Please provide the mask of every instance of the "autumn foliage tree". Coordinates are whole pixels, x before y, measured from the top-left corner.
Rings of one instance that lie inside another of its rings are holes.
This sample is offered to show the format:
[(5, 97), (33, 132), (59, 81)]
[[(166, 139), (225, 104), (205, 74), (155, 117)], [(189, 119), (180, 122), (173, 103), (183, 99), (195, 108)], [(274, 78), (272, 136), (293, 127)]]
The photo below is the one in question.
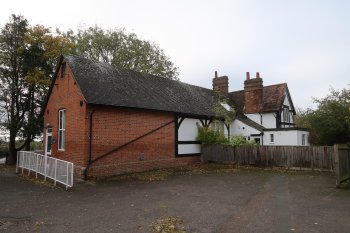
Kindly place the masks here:
[[(9, 163), (14, 163), (16, 159), (16, 152), (24, 148), (29, 149), (29, 146), (34, 137), (41, 131), (42, 124), (42, 120), (40, 116), (41, 109), (54, 69), (54, 65), (58, 56), (63, 53), (67, 52), (75, 46), (72, 43), (60, 34), (53, 34), (51, 30), (40, 25), (31, 27), (26, 19), (22, 16), (11, 15), (9, 22), (1, 29), (0, 38), (0, 109), (4, 114), (6, 119), (3, 123), (10, 133), (9, 142)], [(17, 138), (23, 138), (21, 145), (16, 144)]]

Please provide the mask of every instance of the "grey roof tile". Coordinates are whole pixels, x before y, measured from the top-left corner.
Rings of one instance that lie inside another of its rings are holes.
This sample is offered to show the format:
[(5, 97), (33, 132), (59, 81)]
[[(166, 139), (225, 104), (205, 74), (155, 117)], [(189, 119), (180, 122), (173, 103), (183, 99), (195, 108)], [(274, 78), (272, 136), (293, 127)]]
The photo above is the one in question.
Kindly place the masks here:
[(211, 117), (215, 115), (213, 108), (213, 97), (214, 93), (212, 90), (156, 76), (128, 70), (118, 69), (108, 64), (76, 56), (64, 56), (64, 59), (69, 65), (86, 101), (91, 104), (138, 108), (164, 111), (201, 116), (206, 116)]

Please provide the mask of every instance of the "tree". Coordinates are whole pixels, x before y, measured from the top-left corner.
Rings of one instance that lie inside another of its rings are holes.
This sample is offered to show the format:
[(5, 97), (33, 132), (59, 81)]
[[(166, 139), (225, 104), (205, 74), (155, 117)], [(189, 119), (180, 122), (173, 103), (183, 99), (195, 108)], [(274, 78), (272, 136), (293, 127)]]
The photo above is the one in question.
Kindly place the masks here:
[(160, 48), (154, 43), (140, 39), (133, 33), (130, 34), (126, 33), (124, 29), (104, 30), (96, 26), (85, 29), (79, 29), (75, 35), (73, 31), (68, 32), (67, 35), (76, 45), (76, 54), (80, 55), (87, 58), (108, 63), (119, 68), (129, 69), (141, 72), (160, 76), (166, 78), (177, 80), (179, 72), (178, 70)]
[(310, 141), (312, 144), (323, 145), (332, 145), (338, 143), (345, 143), (350, 142), (350, 90), (345, 89), (338, 91), (339, 90), (330, 89), (330, 93), (324, 98), (314, 99), (314, 102), (318, 104), (316, 110), (309, 109), (305, 111), (298, 117), (297, 122), (298, 126), (307, 127), (311, 129), (310, 136)]
[(21, 131), (21, 135), (27, 140), (26, 145), (26, 150), (30, 150), (30, 142), (33, 141), (34, 137), (42, 132), (42, 126), (43, 122), (41, 114), (44, 101), (56, 67), (57, 59), (61, 54), (69, 53), (75, 46), (57, 30), (55, 36), (48, 27), (47, 29), (41, 25), (36, 25), (36, 26), (29, 28), (25, 36), (24, 63), (23, 70), (26, 75), (27, 88), (28, 94), (28, 110), (25, 119), (26, 121)]
[[(0, 99), (2, 107), (7, 117), (6, 126), (10, 133), (9, 144), (9, 152), (10, 154), (9, 163), (15, 163), (16, 147), (16, 136), (24, 124), (24, 116), (25, 116), (28, 103), (26, 96), (26, 89), (25, 76), (23, 73), (23, 65), (24, 59), (23, 55), (24, 41), (24, 37), (28, 30), (28, 21), (21, 16), (12, 15), (9, 21), (1, 31), (0, 40)], [(21, 149), (25, 146), (23, 145), (16, 149)]]
[[(24, 148), (29, 149), (30, 143), (33, 139), (35, 135), (41, 132), (42, 122), (40, 114), (43, 101), (46, 95), (56, 61), (57, 57), (62, 53), (74, 47), (73, 44), (61, 35), (53, 35), (50, 30), (39, 25), (34, 27), (30, 27), (27, 20), (22, 16), (12, 15), (9, 22), (1, 29), (0, 38), (0, 106), (7, 119), (4, 124), (9, 131), (10, 135), (9, 142), (9, 163), (14, 163), (16, 159), (16, 152)], [(16, 138), (23, 138), (22, 144), (16, 147)]]

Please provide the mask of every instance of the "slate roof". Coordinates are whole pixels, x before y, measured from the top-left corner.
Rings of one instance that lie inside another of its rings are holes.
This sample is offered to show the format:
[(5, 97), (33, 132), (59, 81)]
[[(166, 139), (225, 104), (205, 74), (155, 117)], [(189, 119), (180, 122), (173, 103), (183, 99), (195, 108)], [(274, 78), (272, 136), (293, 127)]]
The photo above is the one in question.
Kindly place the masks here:
[[(286, 83), (281, 83), (283, 84), (278, 84), (274, 85), (266, 86), (263, 87), (263, 112), (273, 112), (281, 110), (285, 96), (285, 92), (286, 93), (290, 96), (288, 88)], [(229, 97), (238, 111), (243, 113), (244, 111), (244, 90), (229, 93)], [(292, 102), (290, 98), (289, 100), (292, 106), (293, 111), (294, 107)]]
[(101, 105), (147, 109), (171, 112), (201, 116), (211, 117), (215, 115), (213, 111), (213, 91), (209, 89), (204, 88), (156, 76), (128, 70), (118, 69), (108, 64), (72, 55), (63, 57), (71, 69), (78, 84), (87, 103)]

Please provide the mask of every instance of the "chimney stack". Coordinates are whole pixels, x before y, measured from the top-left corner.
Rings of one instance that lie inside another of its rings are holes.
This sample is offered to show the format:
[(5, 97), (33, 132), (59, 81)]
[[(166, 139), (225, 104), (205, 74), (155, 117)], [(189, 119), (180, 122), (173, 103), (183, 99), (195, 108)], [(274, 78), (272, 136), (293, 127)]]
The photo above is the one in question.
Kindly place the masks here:
[(221, 92), (226, 96), (228, 96), (228, 78), (229, 77), (225, 76), (218, 77), (217, 71), (215, 71), (215, 76), (213, 80), (213, 90), (217, 90)]
[(250, 73), (248, 72), (246, 72), (246, 80), (250, 80)]
[(262, 111), (263, 97), (263, 81), (261, 77), (260, 76), (259, 72), (256, 72), (256, 78), (252, 79), (250, 79), (249, 74), (249, 72), (247, 72), (247, 77), (245, 81), (244, 82), (244, 88), (245, 108), (245, 113), (258, 113)]

